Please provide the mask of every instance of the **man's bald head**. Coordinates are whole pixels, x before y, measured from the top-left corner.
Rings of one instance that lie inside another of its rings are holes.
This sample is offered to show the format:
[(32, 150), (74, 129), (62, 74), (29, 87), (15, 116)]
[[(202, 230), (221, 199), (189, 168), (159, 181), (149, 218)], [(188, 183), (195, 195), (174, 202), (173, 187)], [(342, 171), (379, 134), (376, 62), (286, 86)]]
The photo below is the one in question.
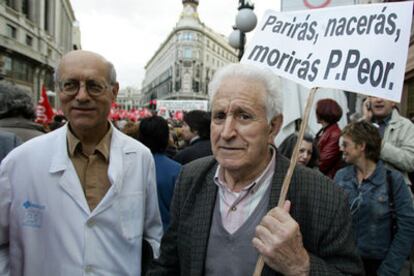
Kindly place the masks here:
[[(106, 65), (107, 71), (107, 81), (112, 85), (117, 83), (117, 78), (115, 69), (113, 64), (107, 60), (101, 55), (94, 52), (82, 50), (77, 50), (66, 53), (61, 59), (55, 71), (55, 84), (59, 81), (61, 76), (60, 74), (62, 67), (74, 60), (84, 62), (91, 62), (91, 61), (99, 63), (100, 62)], [(79, 66), (83, 66), (80, 63)]]

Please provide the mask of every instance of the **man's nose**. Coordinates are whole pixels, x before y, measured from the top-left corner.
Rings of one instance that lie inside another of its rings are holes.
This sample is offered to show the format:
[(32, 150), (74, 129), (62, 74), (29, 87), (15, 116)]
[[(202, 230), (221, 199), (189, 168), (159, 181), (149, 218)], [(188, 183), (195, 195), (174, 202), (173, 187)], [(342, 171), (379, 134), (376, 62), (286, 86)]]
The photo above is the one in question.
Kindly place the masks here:
[(236, 131), (235, 128), (235, 121), (233, 117), (232, 116), (228, 116), (225, 120), (223, 130), (222, 128), (221, 137), (224, 139), (230, 139), (235, 136)]
[(81, 100), (89, 99), (89, 95), (86, 88), (86, 84), (84, 82), (80, 82), (79, 87), (78, 93), (76, 95), (76, 99)]

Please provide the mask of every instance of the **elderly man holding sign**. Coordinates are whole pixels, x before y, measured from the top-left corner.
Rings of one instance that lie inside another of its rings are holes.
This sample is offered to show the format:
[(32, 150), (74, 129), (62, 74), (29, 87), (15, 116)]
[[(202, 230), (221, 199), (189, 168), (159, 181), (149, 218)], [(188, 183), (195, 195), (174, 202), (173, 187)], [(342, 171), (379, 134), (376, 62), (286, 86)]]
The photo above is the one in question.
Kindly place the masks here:
[(210, 98), (212, 106), (211, 142), (214, 156), (197, 160), (184, 166), (178, 180), (171, 208), (171, 224), (162, 241), (160, 258), (154, 262), (148, 275), (252, 275), (259, 255), (263, 256), (265, 264), (263, 275), (360, 275), (363, 269), (352, 238), (350, 215), (343, 192), (327, 178), (305, 167), (299, 167), (295, 170), (285, 204), (281, 207), (275, 207), (281, 193), (282, 183), (290, 162), (276, 151), (272, 143), (282, 124), (282, 98), (279, 79), (267, 70), (248, 65), (233, 64), (225, 67), (216, 73), (210, 85)]

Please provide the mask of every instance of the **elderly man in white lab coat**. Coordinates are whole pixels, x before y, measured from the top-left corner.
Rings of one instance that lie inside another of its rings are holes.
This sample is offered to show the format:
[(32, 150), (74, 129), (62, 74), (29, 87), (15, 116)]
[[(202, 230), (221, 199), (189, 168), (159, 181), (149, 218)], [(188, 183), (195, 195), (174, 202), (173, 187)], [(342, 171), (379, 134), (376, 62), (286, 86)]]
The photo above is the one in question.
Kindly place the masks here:
[(91, 273), (98, 275), (141, 275), (141, 250), (143, 239), (149, 242), (156, 255), (158, 251), (162, 228), (157, 200), (154, 163), (150, 151), (138, 142), (116, 130), (107, 120), (111, 105), (117, 95), (119, 87), (113, 65), (98, 54), (85, 51), (73, 51), (63, 57), (56, 71), (57, 92), (64, 112), (69, 121), (67, 125), (53, 132), (31, 140), (14, 151), (3, 160), (0, 169), (0, 275), (62, 275), (73, 276)]

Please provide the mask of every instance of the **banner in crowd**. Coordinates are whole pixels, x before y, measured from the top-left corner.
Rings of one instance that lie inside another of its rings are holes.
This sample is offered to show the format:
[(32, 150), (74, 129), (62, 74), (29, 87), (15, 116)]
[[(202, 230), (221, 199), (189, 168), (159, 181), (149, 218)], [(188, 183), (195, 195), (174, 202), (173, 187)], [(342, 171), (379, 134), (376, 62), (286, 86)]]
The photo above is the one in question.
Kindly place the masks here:
[(357, 5), (283, 13), (267, 10), (257, 27), (254, 36), (246, 49), (242, 62), (270, 68), (278, 75), (296, 82), (308, 88), (319, 87), (340, 89), (379, 97), (400, 102), (410, 37), (413, 1), (395, 3)]
[(53, 110), (50, 104), (47, 95), (46, 88), (43, 84), (42, 89), (42, 90), (38, 104), (36, 108), (36, 121), (37, 123), (46, 124), (50, 123), (52, 121), (54, 114)]
[(158, 100), (157, 103), (157, 110), (178, 111), (183, 111), (200, 110), (207, 111), (208, 109), (208, 101), (206, 100)]

